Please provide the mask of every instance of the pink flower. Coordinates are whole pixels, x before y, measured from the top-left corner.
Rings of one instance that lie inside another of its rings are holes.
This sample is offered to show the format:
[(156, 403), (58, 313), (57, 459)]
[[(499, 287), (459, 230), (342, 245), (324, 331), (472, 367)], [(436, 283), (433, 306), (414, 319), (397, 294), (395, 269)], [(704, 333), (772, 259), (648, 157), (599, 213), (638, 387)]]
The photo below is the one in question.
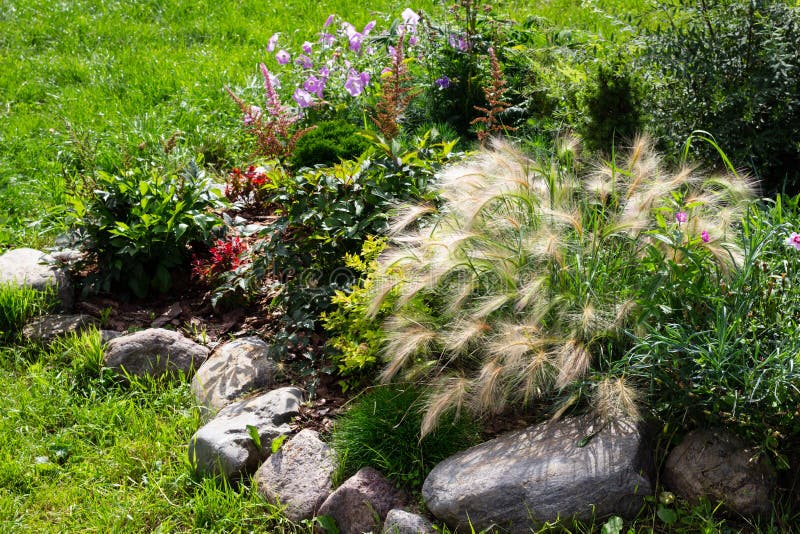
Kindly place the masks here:
[(710, 240), (710, 236), (707, 230), (703, 230), (701, 233), (701, 238), (704, 243), (708, 243)]
[(676, 213), (675, 218), (677, 223), (683, 223), (687, 222), (688, 218), (688, 216), (686, 212), (681, 211)]
[(329, 47), (333, 44), (335, 40), (335, 36), (331, 34), (323, 32), (320, 36), (319, 42), (325, 47)]
[(362, 79), (360, 75), (354, 71), (351, 71), (346, 81), (345, 82), (344, 87), (351, 96), (356, 97), (363, 93), (364, 88), (364, 84)]
[(368, 35), (371, 31), (376, 26), (376, 22), (377, 21), (373, 20), (367, 23), (362, 31), (362, 33), (364, 36)]
[(287, 64), (290, 60), (290, 55), (286, 50), (280, 49), (276, 54), (276, 59), (278, 63), (278, 64), (283, 65)]
[(268, 52), (272, 52), (274, 51), (279, 37), (279, 33), (274, 33), (270, 38), (267, 45), (267, 50)]
[(244, 116), (243, 121), (246, 126), (252, 124), (260, 118), (262, 114), (262, 110), (259, 106), (251, 105), (248, 112)]
[(795, 249), (800, 251), (800, 234), (796, 233), (797, 232), (792, 232), (789, 238), (787, 238), (786, 243), (789, 246), (793, 246)]
[(323, 28), (326, 28), (330, 26), (333, 22), (335, 18), (335, 14), (331, 14), (326, 20), (323, 26)]
[(411, 46), (413, 46), (417, 44), (418, 40), (416, 36), (414, 35), (413, 35), (409, 37), (408, 44)]
[(304, 54), (301, 54), (295, 61), (296, 64), (300, 65), (304, 68), (306, 69), (310, 69), (313, 65), (311, 58)]
[(300, 108), (306, 108), (312, 105), (313, 99), (312, 95), (307, 91), (303, 89), (298, 87), (293, 94), (293, 98)]
[(307, 78), (304, 83), (303, 88), (310, 93), (315, 94), (320, 98), (322, 98), (322, 94), (325, 86), (325, 81), (318, 78), (312, 75)]
[(304, 53), (309, 54), (312, 52), (312, 48), (313, 44), (309, 41), (305, 41), (302, 45), (302, 49)]
[(363, 34), (356, 32), (349, 36), (349, 47), (351, 51), (357, 52), (360, 50), (363, 38)]
[(416, 27), (420, 20), (420, 16), (410, 8), (406, 8), (401, 14), (402, 19), (404, 24), (408, 29), (410, 33), (414, 33)]

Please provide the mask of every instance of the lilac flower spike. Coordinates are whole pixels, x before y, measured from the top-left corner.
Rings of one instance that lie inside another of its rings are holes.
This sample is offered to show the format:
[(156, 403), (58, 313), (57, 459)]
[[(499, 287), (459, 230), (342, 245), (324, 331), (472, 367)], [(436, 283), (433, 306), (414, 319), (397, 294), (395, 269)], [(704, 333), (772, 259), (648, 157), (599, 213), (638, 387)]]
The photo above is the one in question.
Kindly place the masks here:
[(287, 64), (290, 60), (291, 59), (289, 54), (286, 50), (280, 49), (276, 54), (276, 59), (278, 63), (278, 64), (283, 65)]
[(710, 236), (707, 230), (703, 230), (701, 233), (701, 238), (704, 243), (708, 243), (710, 240)]
[(675, 218), (677, 223), (683, 223), (687, 222), (688, 218), (688, 216), (686, 212), (681, 211), (676, 213)]
[(792, 232), (789, 238), (787, 238), (786, 243), (789, 246), (793, 246), (796, 250), (800, 251), (800, 234), (796, 233), (797, 232)]

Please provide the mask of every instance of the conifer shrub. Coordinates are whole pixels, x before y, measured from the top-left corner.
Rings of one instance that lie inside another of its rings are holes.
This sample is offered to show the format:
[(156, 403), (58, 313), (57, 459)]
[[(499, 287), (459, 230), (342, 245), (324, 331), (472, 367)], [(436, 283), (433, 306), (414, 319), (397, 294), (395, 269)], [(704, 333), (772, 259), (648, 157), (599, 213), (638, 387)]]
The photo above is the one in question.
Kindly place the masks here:
[(337, 163), (342, 160), (356, 159), (371, 146), (367, 138), (359, 134), (359, 130), (355, 126), (344, 120), (322, 121), (312, 130), (299, 139), (290, 160), (293, 167), (298, 168), (306, 166), (311, 167), (318, 164), (329, 165)]

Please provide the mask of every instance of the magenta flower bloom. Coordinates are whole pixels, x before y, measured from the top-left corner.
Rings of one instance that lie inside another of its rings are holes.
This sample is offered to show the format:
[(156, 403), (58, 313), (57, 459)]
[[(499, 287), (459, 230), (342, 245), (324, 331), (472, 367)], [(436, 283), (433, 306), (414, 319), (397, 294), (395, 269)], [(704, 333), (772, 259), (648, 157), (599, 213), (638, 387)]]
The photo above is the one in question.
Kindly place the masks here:
[(275, 49), (279, 37), (279, 33), (274, 33), (270, 38), (267, 45), (267, 51), (272, 53)]
[(363, 86), (365, 87), (369, 84), (371, 77), (370, 73), (368, 71), (364, 71), (359, 74), (359, 77), (361, 81)]
[(295, 61), (295, 63), (302, 66), (303, 68), (308, 69), (312, 68), (313, 64), (311, 58), (304, 54), (298, 57)]
[(283, 65), (287, 64), (290, 60), (290, 55), (286, 50), (280, 49), (276, 54), (276, 59), (278, 63), (278, 64)]
[(328, 78), (330, 74), (330, 70), (328, 66), (322, 66), (319, 71), (320, 76), (324, 79), (323, 80)]
[(793, 246), (796, 250), (800, 251), (800, 234), (796, 233), (797, 232), (792, 232), (789, 238), (787, 238), (786, 243), (789, 246)]
[(302, 45), (302, 50), (303, 50), (305, 54), (309, 54), (312, 52), (312, 48), (313, 44), (309, 41), (305, 41)]
[(326, 20), (323, 26), (323, 28), (326, 28), (330, 26), (333, 22), (335, 18), (335, 14), (331, 14)]
[(408, 43), (410, 46), (414, 46), (417, 44), (418, 40), (416, 36), (415, 35), (411, 35), (409, 38)]
[(360, 75), (354, 71), (351, 71), (347, 78), (345, 82), (344, 87), (349, 94), (354, 97), (358, 96), (363, 93), (364, 88), (364, 84), (362, 79)]
[(293, 98), (300, 108), (306, 108), (312, 105), (313, 100), (313, 96), (307, 91), (303, 89), (298, 87), (293, 94)]
[(325, 81), (320, 79), (315, 76), (311, 75), (304, 81), (303, 88), (310, 93), (315, 94), (317, 97), (322, 98), (322, 94), (325, 86)]
[(435, 80), (434, 84), (439, 88), (442, 89), (446, 89), (450, 87), (451, 81), (448, 76), (445, 75)]
[(376, 25), (376, 21), (372, 20), (366, 24), (363, 30), (362, 31), (362, 35), (367, 36)]
[(349, 47), (351, 51), (357, 52), (361, 49), (362, 39), (363, 41), (363, 36), (360, 32), (356, 32), (349, 36)]
[(331, 34), (322, 32), (320, 36), (319, 42), (325, 47), (329, 47), (333, 44), (335, 40), (335, 36)]
[(710, 240), (710, 236), (707, 230), (703, 230), (701, 233), (701, 238), (704, 243), (708, 243)]
[(686, 212), (681, 211), (676, 213), (675, 218), (677, 223), (683, 223), (687, 222), (688, 218), (688, 216)]

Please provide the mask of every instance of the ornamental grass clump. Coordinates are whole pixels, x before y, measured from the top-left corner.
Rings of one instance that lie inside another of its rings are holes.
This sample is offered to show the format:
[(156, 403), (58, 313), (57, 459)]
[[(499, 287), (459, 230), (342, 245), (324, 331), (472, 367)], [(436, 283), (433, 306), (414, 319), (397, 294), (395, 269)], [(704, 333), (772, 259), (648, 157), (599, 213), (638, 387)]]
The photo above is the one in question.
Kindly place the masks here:
[(602, 417), (638, 416), (637, 391), (615, 364), (632, 344), (628, 335), (644, 323), (687, 312), (702, 313), (702, 295), (689, 302), (680, 298), (683, 288), (708, 280), (717, 281), (736, 269), (741, 256), (735, 226), (753, 193), (752, 184), (736, 176), (705, 176), (689, 166), (668, 173), (646, 137), (640, 137), (625, 155), (608, 162), (581, 162), (576, 140), (564, 139), (549, 161), (532, 160), (509, 143), (495, 140), (490, 148), (441, 174), (440, 184), (443, 201), (432, 216), (430, 206), (412, 206), (394, 223), (394, 245), (381, 256), (381, 268), (386, 274), (369, 311), (378, 313), (387, 294), (400, 295), (384, 326), (385, 334), (383, 380), (400, 379), (428, 385), (427, 412), (422, 422), (424, 435), (434, 429), (442, 414), (493, 415), (507, 408), (538, 406), (569, 398), (567, 406), (588, 398)]

